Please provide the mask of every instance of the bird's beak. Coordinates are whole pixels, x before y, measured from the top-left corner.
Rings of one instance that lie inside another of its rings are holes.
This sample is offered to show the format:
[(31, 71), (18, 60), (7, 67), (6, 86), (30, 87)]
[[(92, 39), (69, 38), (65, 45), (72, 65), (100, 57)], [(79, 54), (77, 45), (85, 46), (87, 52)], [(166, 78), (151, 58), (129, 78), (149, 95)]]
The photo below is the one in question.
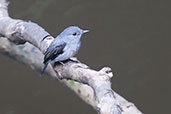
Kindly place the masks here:
[(84, 33), (90, 32), (90, 30), (83, 30), (83, 34)]

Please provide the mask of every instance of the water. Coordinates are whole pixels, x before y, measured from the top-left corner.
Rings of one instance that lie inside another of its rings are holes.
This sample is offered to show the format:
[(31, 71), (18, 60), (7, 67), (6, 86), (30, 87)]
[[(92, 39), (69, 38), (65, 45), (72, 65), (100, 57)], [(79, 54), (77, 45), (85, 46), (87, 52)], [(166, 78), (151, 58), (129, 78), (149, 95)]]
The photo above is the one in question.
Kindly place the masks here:
[[(51, 35), (55, 36), (61, 32), (66, 27), (70, 25), (77, 25), (84, 29), (89, 29), (92, 31), (84, 36), (83, 35), (82, 46), (79, 52), (76, 56), (84, 63), (88, 65), (92, 68), (98, 70), (105, 66), (110, 66), (115, 74), (112, 80), (113, 84), (113, 89), (130, 101), (135, 103), (140, 110), (146, 114), (154, 114), (171, 113), (170, 108), (171, 103), (169, 101), (171, 93), (170, 88), (170, 80), (171, 48), (170, 43), (171, 17), (169, 3), (168, 1), (152, 0), (137, 1), (137, 0), (126, 1), (122, 0), (60, 0), (30, 0), (26, 1), (20, 0), (11, 0), (9, 11), (12, 17), (26, 20), (30, 20), (37, 23), (46, 29)], [(68, 88), (48, 77), (39, 78), (39, 73), (28, 68), (4, 56), (0, 55), (1, 60), (0, 70), (1, 68), (0, 76), (0, 114), (58, 114), (94, 114), (96, 113), (91, 107), (87, 105), (72, 92)]]

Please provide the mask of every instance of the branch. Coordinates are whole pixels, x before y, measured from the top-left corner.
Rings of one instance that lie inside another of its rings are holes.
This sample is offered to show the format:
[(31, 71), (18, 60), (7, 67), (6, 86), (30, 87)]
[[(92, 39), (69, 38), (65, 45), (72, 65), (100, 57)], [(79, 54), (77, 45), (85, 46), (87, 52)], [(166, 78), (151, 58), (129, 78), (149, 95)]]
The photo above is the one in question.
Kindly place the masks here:
[[(45, 73), (46, 73), (56, 79), (60, 76), (60, 81), (64, 83), (74, 91), (85, 101), (90, 105), (96, 109), (99, 114), (142, 114), (136, 107), (135, 105), (129, 102), (112, 90), (111, 85), (111, 79), (113, 75), (110, 68), (106, 67), (100, 70), (101, 71), (96, 71), (91, 69), (86, 65), (80, 62), (76, 63), (69, 61), (67, 61), (64, 66), (55, 64), (56, 65), (49, 65)], [(33, 69), (40, 71), (43, 61), (43, 54), (46, 50), (54, 38), (40, 26), (32, 22), (28, 22), (21, 20), (13, 19), (8, 16), (8, 2), (5, 0), (0, 0), (0, 35), (2, 36), (0, 39), (0, 52), (16, 60), (25, 64)], [(71, 85), (69, 80), (74, 80), (74, 85)], [(46, 39), (43, 42), (42, 39)], [(58, 75), (55, 73), (58, 72)]]

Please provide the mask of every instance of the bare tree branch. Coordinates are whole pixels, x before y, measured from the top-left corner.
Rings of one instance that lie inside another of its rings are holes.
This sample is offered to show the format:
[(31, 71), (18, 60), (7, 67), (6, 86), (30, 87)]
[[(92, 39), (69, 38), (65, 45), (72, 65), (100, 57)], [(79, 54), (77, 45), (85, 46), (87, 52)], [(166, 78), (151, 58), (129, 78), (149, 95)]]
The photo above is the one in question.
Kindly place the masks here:
[[(65, 80), (59, 80), (64, 83), (74, 91), (86, 102), (90, 105), (96, 109), (99, 114), (142, 114), (136, 107), (135, 105), (129, 102), (112, 90), (111, 85), (111, 79), (113, 75), (110, 68), (106, 67), (100, 70), (101, 71), (96, 71), (91, 69), (86, 65), (80, 62), (76, 63), (68, 61), (65, 66), (59, 65), (55, 65), (51, 66), (51, 65), (47, 68), (46, 73), (56, 79), (59, 77)], [(43, 61), (43, 54), (46, 50), (54, 38), (40, 26), (32, 22), (28, 22), (21, 20), (13, 19), (8, 16), (8, 4), (7, 0), (0, 0), (0, 35), (2, 36), (0, 39), (0, 52), (16, 60), (25, 64), (33, 69), (40, 71)], [(71, 85), (68, 80), (74, 80), (74, 85)], [(58, 72), (58, 75), (55, 73)], [(45, 40), (41, 40), (45, 38)]]

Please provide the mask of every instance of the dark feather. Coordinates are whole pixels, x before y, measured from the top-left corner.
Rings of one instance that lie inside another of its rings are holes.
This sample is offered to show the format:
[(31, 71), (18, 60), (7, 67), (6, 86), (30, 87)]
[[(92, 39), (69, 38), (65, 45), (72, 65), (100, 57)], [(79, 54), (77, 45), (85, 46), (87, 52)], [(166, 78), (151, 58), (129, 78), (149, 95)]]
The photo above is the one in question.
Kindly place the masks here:
[(44, 59), (44, 63), (45, 63), (50, 60), (52, 61), (59, 55), (63, 53), (63, 50), (66, 45), (66, 43), (63, 43), (63, 44), (53, 47), (49, 47), (45, 53)]

